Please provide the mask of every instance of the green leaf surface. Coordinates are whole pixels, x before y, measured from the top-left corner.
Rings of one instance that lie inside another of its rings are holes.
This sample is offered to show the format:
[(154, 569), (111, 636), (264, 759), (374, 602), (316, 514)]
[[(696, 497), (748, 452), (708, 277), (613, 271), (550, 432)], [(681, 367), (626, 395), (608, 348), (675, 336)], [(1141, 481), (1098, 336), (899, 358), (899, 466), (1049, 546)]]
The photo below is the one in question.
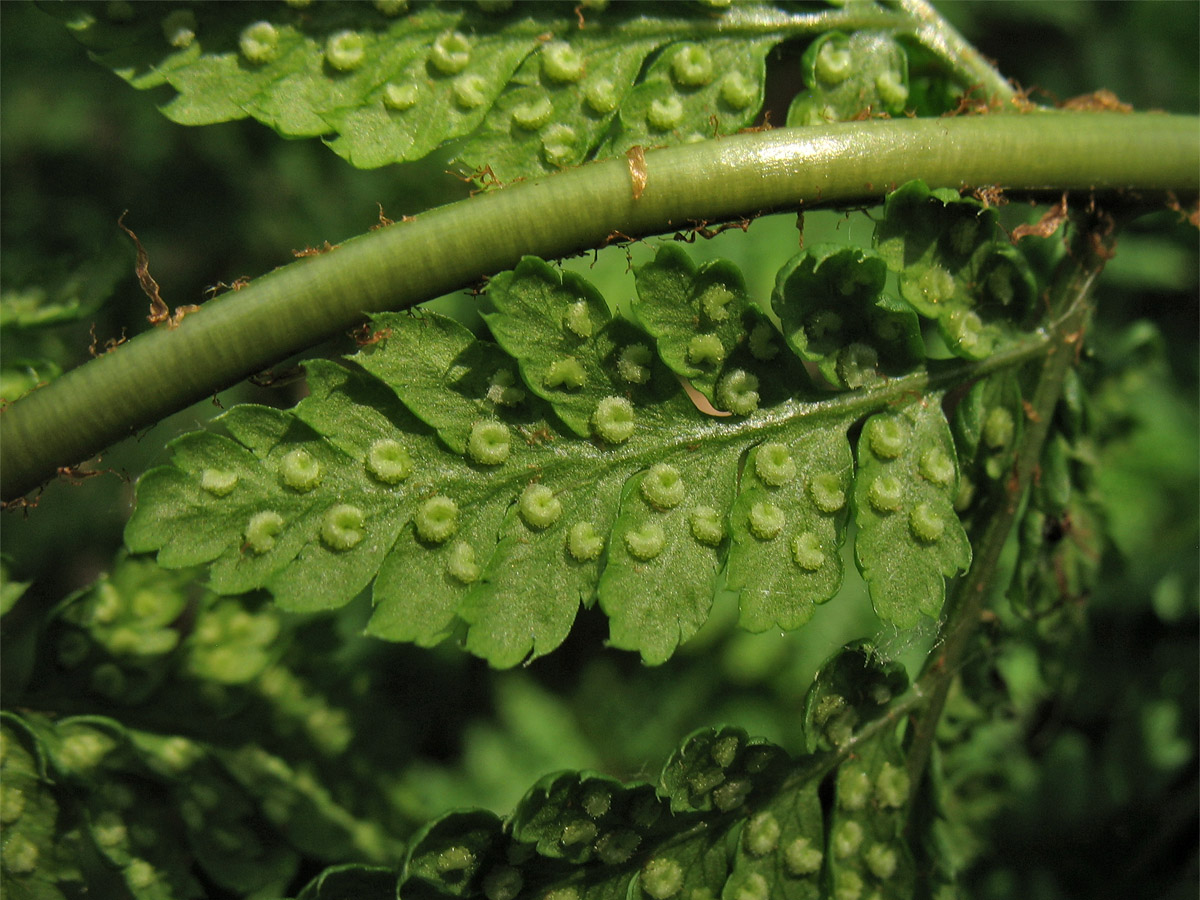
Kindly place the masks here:
[(898, 739), (893, 731), (884, 730), (876, 737), (857, 746), (854, 759), (843, 764), (837, 772), (834, 812), (830, 815), (828, 846), (829, 873), (834, 895), (860, 893), (899, 900), (913, 896), (915, 868), (905, 835), (911, 785)]
[[(128, 727), (103, 716), (72, 716), (53, 720), (33, 713), (6, 719), (3, 726), (6, 833), (4, 863), (13, 885), (28, 882), (36, 860), (37, 879), (48, 885), (83, 881), (111, 896), (172, 899), (206, 896), (210, 884), (241, 895), (279, 895), (295, 874), (300, 851), (315, 859), (396, 860), (403, 851), (377, 826), (357, 819), (315, 783), (312, 772), (296, 771), (279, 758), (252, 744), (234, 750), (176, 734), (161, 734)], [(61, 823), (80, 822), (80, 835), (60, 831)], [(45, 774), (39, 773), (38, 754), (44, 759)], [(375, 867), (372, 878), (379, 883), (381, 870)]]
[(951, 425), (961, 467), (961, 476), (955, 508), (964, 509), (975, 499), (976, 493), (986, 493), (1001, 486), (1012, 470), (1025, 426), (1025, 410), (1022, 404), (1022, 393), (1017, 378), (1009, 373), (1001, 373), (974, 384), (956, 406)]
[(900, 664), (882, 661), (869, 643), (856, 642), (849, 645), (823, 666), (807, 692), (804, 705), (804, 729), (809, 752), (843, 748), (853, 740), (855, 733), (887, 712), (890, 703), (908, 687), (907, 673)]
[(896, 35), (921, 34), (919, 17), (872, 2), (812, 11), (763, 1), (708, 7), (702, 4), (525, 5), (514, 11), (482, 5), (332, 4), (291, 7), (258, 3), (165, 7), (123, 5), (101, 9), (79, 3), (46, 6), (106, 66), (140, 90), (169, 85), (176, 93), (161, 109), (177, 123), (200, 125), (251, 117), (289, 137), (323, 137), (332, 149), (357, 167), (373, 167), (420, 158), (451, 141), (460, 161), (485, 182), (525, 178), (624, 152), (632, 146), (658, 147), (731, 133), (751, 125), (764, 105), (767, 55), (786, 39), (815, 37), (800, 67), (809, 89), (793, 104), (788, 123), (850, 118), (863, 110), (900, 114), (907, 105), (907, 56)]
[[(93, 314), (111, 294), (119, 279), (128, 271), (125, 249), (110, 246), (102, 256), (79, 263), (63, 259), (31, 265), (22, 257), (7, 267), (0, 295), (0, 398), (11, 403), (35, 387), (58, 378), (71, 356), (65, 342), (58, 337), (56, 328), (78, 322)], [(93, 333), (93, 353), (97, 352)]]
[(909, 102), (908, 60), (906, 50), (891, 33), (862, 30), (848, 34), (838, 31), (826, 33), (810, 44), (801, 61), (801, 74), (807, 89), (798, 93), (792, 101), (787, 116), (787, 125), (811, 125), (835, 121), (844, 121), (871, 115), (893, 115), (903, 113)]
[(917, 314), (908, 304), (883, 293), (887, 272), (885, 262), (872, 251), (822, 244), (805, 250), (779, 270), (771, 306), (780, 320), (785, 339), (798, 357), (814, 364), (828, 383), (841, 388), (857, 388), (875, 381), (881, 373), (894, 374), (906, 371), (925, 357)]
[(1037, 294), (1035, 279), (1020, 252), (999, 235), (995, 210), (949, 189), (930, 190), (922, 182), (910, 182), (891, 194), (885, 204), (884, 217), (875, 234), (876, 249), (899, 279), (899, 294), (921, 314), (936, 320), (943, 340), (954, 354), (969, 359), (982, 359), (1013, 336), (1015, 330), (1028, 324)]
[(637, 321), (656, 341), (660, 356), (669, 368), (712, 401), (718, 377), (736, 348), (747, 341), (746, 319), (752, 308), (761, 315), (749, 302), (741, 272), (725, 260), (712, 260), (698, 269), (684, 250), (675, 244), (665, 244), (652, 262), (642, 266), (636, 271), (638, 296), (631, 306)]
[[(840, 548), (845, 541), (853, 463), (846, 431), (849, 423), (845, 421), (814, 429), (788, 445), (772, 441), (757, 446), (750, 452), (742, 477), (741, 489), (733, 513), (733, 544), (729, 557), (727, 587), (740, 591), (740, 624), (752, 632), (778, 627), (787, 631), (803, 626), (816, 611), (816, 605), (831, 599), (841, 586), (843, 572)], [(763, 529), (763, 521), (770, 518), (774, 509), (787, 523), (773, 536)]]
[(66, 854), (56, 827), (59, 809), (51, 789), (51, 780), (44, 772), (30, 734), (16, 717), (6, 717), (0, 724), (0, 780), (0, 811), (4, 826), (3, 846), (0, 850), (0, 883), (6, 896), (36, 898), (59, 898), (63, 895), (56, 885), (61, 881), (77, 881), (80, 875)]
[(872, 416), (863, 427), (857, 450), (858, 475), (854, 491), (855, 516), (859, 531), (855, 544), (856, 560), (870, 588), (876, 614), (904, 629), (916, 625), (921, 614), (938, 617), (945, 595), (945, 578), (967, 569), (971, 559), (971, 545), (952, 505), (958, 484), (953, 441), (936, 394), (894, 410)]
[(9, 563), (7, 559), (0, 558), (0, 616), (8, 613), (22, 597), (32, 582), (13, 581), (9, 571)]
[[(953, 507), (958, 481), (955, 447), (935, 393), (913, 402), (928, 384), (914, 311), (885, 293), (883, 262), (868, 251), (813, 248), (784, 267), (774, 297), (785, 326), (783, 337), (749, 297), (737, 268), (720, 260), (697, 268), (680, 248), (669, 244), (637, 272), (636, 324), (612, 313), (604, 299), (585, 279), (532, 258), (490, 280), (485, 320), (497, 343), (480, 340), (461, 325), (436, 315), (390, 314), (375, 318), (376, 339), (345, 364), (317, 360), (308, 366), (309, 395), (291, 413), (244, 405), (217, 419), (227, 435), (196, 432), (173, 441), (173, 463), (144, 475), (125, 539), (135, 551), (156, 551), (165, 566), (211, 563), (213, 588), (226, 594), (267, 587), (286, 610), (341, 607), (374, 579), (371, 634), (429, 646), (456, 635), (469, 651), (505, 668), (546, 653), (564, 641), (580, 608), (597, 602), (608, 617), (611, 643), (660, 664), (704, 625), (721, 579), (740, 594), (740, 624), (753, 631), (800, 628), (841, 585), (841, 556), (851, 510), (857, 523), (856, 556), (879, 616), (906, 629), (940, 612), (945, 578), (965, 569), (970, 551)], [(813, 316), (839, 316), (842, 345), (806, 333)], [(819, 390), (803, 372), (806, 362), (840, 380), (841, 391)], [(934, 371), (949, 384), (971, 379), (971, 365), (943, 363)], [(878, 356), (849, 372), (844, 349), (878, 346)], [(719, 358), (697, 367), (696, 339), (717, 341)]]
[[(874, 721), (887, 702), (878, 699), (885, 685), (903, 692), (907, 683), (902, 669), (879, 664), (870, 648), (860, 647), (835, 657), (817, 677), (822, 690), (845, 690), (841, 712), (846, 728), (846, 746), (838, 753), (820, 752), (794, 758), (780, 747), (734, 727), (706, 728), (689, 735), (663, 766), (656, 786), (638, 781), (627, 783), (588, 771), (560, 771), (539, 779), (505, 820), (481, 810), (453, 812), (428, 825), (416, 838), (401, 878), (400, 897), (514, 898), (525, 895), (566, 900), (628, 898), (717, 897), (804, 900), (826, 896), (827, 885), (855, 877), (895, 898), (912, 886), (912, 862), (901, 831), (908, 793), (895, 727)], [(851, 819), (870, 838), (841, 853), (836, 840)], [(836, 769), (838, 805), (829, 808), (818, 794), (823, 780)], [(865, 672), (854, 684), (875, 689), (871, 695), (847, 689), (843, 682)], [(850, 796), (864, 777), (870, 783), (856, 796)]]

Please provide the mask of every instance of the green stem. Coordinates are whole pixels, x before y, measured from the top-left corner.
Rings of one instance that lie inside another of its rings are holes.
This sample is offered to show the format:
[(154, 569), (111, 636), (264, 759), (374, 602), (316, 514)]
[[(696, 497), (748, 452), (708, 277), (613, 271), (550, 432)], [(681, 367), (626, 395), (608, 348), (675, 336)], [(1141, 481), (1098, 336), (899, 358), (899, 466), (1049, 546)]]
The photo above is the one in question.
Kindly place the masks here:
[(934, 187), (999, 186), (1009, 190), (1122, 189), (1194, 191), (1200, 187), (1200, 121), (1195, 117), (1137, 114), (1039, 112), (1021, 115), (881, 120), (747, 134), (646, 153), (646, 187), (635, 197), (626, 159), (609, 160), (478, 196), (348, 241), (331, 252), (298, 261), (204, 305), (174, 329), (161, 325), (13, 403), (0, 417), (4, 464), (0, 477), (0, 497), (8, 501), (31, 490), (62, 466), (78, 463), (133, 432), (355, 324), (372, 312), (406, 307), (477, 282), (481, 278), (513, 266), (526, 253), (552, 259), (603, 245), (617, 235), (637, 236), (795, 207), (875, 203), (898, 184), (918, 177)]
[(1059, 318), (1027, 412), (1027, 421), (1013, 470), (996, 501), (979, 540), (973, 542), (974, 558), (970, 571), (957, 590), (946, 617), (940, 650), (931, 658), (916, 687), (929, 700), (916, 722), (907, 760), (914, 792), (924, 772), (935, 741), (936, 729), (954, 679), (965, 660), (980, 623), (989, 592), (994, 589), (1000, 558), (1040, 459), (1042, 451), (1066, 375), (1076, 362), (1078, 349), (1093, 308), (1090, 297), (1095, 281), (1104, 265), (1105, 254), (1092, 253), (1082, 240), (1075, 242), (1073, 253), (1061, 262), (1050, 292), (1051, 313)]

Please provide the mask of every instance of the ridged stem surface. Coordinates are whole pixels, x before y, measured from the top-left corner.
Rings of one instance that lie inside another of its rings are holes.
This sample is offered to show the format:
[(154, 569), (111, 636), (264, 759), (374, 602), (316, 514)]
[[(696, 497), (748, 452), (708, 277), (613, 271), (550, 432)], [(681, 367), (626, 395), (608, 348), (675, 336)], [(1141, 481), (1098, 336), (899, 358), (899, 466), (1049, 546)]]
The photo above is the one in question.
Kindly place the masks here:
[(13, 403), (0, 416), (0, 496), (8, 501), (33, 489), (62, 466), (79, 463), (135, 431), (361, 321), (366, 313), (406, 308), (514, 266), (525, 253), (552, 259), (604, 244), (612, 235), (640, 236), (779, 210), (877, 202), (892, 188), (917, 177), (933, 187), (995, 186), (1012, 191), (1125, 189), (1193, 193), (1200, 187), (1200, 117), (1167, 115), (1038, 111), (951, 118), (878, 120), (743, 134), (645, 154), (645, 189), (636, 197), (628, 161), (610, 160), (483, 194), (358, 237), (318, 256), (302, 259), (206, 304), (174, 328), (161, 325)]

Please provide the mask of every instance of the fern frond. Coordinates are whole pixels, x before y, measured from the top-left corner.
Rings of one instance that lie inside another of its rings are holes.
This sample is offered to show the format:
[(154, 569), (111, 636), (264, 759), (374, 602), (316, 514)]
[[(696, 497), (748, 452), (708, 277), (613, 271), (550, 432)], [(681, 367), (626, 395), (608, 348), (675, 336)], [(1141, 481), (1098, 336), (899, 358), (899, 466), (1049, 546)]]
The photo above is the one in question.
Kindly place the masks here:
[[(109, 4), (102, 12), (84, 4), (46, 6), (105, 64), (139, 90), (168, 85), (178, 93), (162, 109), (176, 123), (199, 125), (252, 117), (288, 137), (320, 137), (354, 166), (371, 167), (419, 159), (448, 142), (460, 142), (454, 153), (468, 170), (489, 170), (502, 181), (535, 176), (593, 159), (617, 155), (634, 146), (664, 146), (736, 132), (752, 123), (763, 108), (767, 55), (786, 39), (815, 37), (800, 66), (807, 89), (793, 105), (788, 122), (845, 120), (864, 113), (941, 112), (954, 89), (947, 87), (935, 108), (926, 94), (909, 104), (907, 52), (896, 36), (928, 42), (929, 28), (919, 15), (881, 3), (831, 4), (829, 9), (799, 10), (781, 3), (749, 2), (707, 7), (703, 4), (507, 4), (410, 5), (406, 2), (366, 4), (222, 4), (143, 7), (139, 4)], [(974, 84), (979, 78), (958, 77), (950, 54), (940, 80)], [(1008, 91), (997, 77), (987, 81)]]
[[(164, 566), (211, 564), (213, 588), (232, 593), (266, 587), (286, 609), (311, 610), (341, 606), (374, 581), (373, 634), (428, 645), (460, 633), (468, 650), (504, 667), (546, 653), (564, 641), (580, 606), (598, 602), (609, 618), (612, 644), (662, 663), (706, 621), (720, 573), (740, 595), (740, 623), (751, 630), (801, 627), (841, 586), (843, 545), (851, 513), (857, 524), (855, 554), (879, 616), (906, 629), (941, 610), (945, 578), (967, 568), (971, 552), (954, 504), (960, 500), (959, 459), (973, 460), (979, 441), (995, 455), (1013, 436), (996, 434), (997, 420), (1020, 403), (1009, 391), (967, 395), (957, 450), (942, 408), (943, 390), (1036, 355), (1040, 338), (1013, 343), (1016, 326), (1002, 333), (1010, 358), (924, 362), (913, 306), (884, 295), (883, 259), (866, 251), (813, 248), (783, 268), (773, 302), (784, 333), (747, 296), (738, 270), (724, 261), (696, 268), (679, 247), (670, 244), (637, 272), (636, 323), (616, 316), (588, 282), (533, 258), (490, 281), (488, 324), (498, 344), (479, 340), (458, 323), (435, 315), (389, 314), (375, 318), (377, 340), (345, 364), (319, 361), (309, 364), (310, 395), (290, 413), (243, 405), (220, 417), (226, 436), (201, 431), (174, 441), (172, 464), (146, 473), (125, 538), (134, 551), (157, 551)], [(985, 484), (1003, 478), (1004, 466), (969, 463), (971, 478)], [(831, 377), (829, 386), (816, 386), (790, 347)], [(966, 263), (1001, 245), (995, 236), (981, 236)], [(962, 439), (969, 418), (987, 419), (984, 438)], [(942, 206), (947, 234), (956, 227), (960, 213)]]
[[(625, 782), (593, 772), (565, 771), (540, 778), (506, 819), (484, 810), (455, 811), (432, 822), (414, 837), (396, 888), (404, 898), (480, 898), (510, 900), (522, 896), (576, 900), (613, 900), (617, 898), (736, 897), (748, 900), (814, 900), (837, 893), (899, 898), (911, 895), (915, 871), (903, 829), (909, 810), (910, 785), (894, 719), (879, 717), (881, 704), (855, 691), (840, 695), (839, 674), (852, 669), (862, 685), (903, 694), (907, 684), (902, 670), (874, 659), (870, 648), (855, 645), (820, 672), (806, 702), (820, 713), (805, 724), (822, 749), (795, 758), (778, 746), (731, 727), (705, 729), (688, 736), (663, 767), (656, 783)], [(836, 771), (832, 804), (823, 803), (818, 793), (824, 778)]]
[(114, 896), (192, 898), (208, 895), (212, 885), (239, 896), (262, 892), (278, 897), (295, 876), (302, 852), (326, 859), (349, 858), (398, 859), (404, 850), (377, 825), (357, 819), (306, 772), (253, 744), (236, 750), (176, 734), (165, 735), (126, 726), (112, 718), (95, 715), (51, 717), (35, 712), (5, 713), (0, 718), (0, 736), (4, 749), (3, 769), (7, 790), (20, 789), (22, 800), (6, 827), (5, 891), (28, 896), (65, 896), (84, 887)]

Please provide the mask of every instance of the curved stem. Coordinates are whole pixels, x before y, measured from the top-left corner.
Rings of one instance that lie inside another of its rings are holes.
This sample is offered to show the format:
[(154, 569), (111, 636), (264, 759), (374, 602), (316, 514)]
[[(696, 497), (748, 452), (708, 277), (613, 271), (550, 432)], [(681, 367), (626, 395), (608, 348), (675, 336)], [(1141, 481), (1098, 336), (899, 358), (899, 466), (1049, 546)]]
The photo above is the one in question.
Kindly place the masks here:
[(31, 490), (62, 466), (79, 462), (138, 429), (359, 322), (369, 312), (410, 307), (512, 266), (526, 253), (553, 259), (604, 244), (616, 235), (635, 236), (788, 208), (877, 202), (892, 187), (917, 177), (936, 187), (999, 186), (1010, 190), (1123, 189), (1195, 191), (1200, 185), (1200, 121), (1195, 117), (1137, 114), (1037, 112), (1025, 115), (883, 120), (745, 134), (645, 154), (645, 190), (635, 197), (627, 160), (609, 160), (481, 195), (354, 239), (320, 256), (302, 259), (203, 306), (173, 329), (162, 325), (17, 401), (0, 416), (0, 441), (4, 455), (0, 494), (6, 501)]

